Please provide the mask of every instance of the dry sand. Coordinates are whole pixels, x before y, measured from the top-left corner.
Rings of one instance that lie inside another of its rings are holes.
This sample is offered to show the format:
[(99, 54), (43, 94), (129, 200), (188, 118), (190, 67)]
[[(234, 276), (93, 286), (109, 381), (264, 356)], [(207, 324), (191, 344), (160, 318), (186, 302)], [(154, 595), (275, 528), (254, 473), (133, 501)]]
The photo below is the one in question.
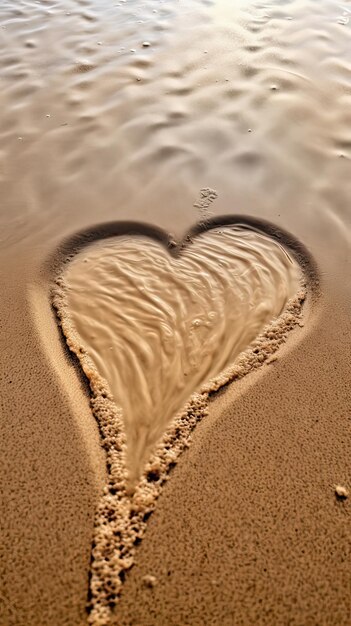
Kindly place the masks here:
[[(1, 6), (0, 179), (2, 208), (0, 213), (2, 477), (1, 626), (86, 625), (86, 607), (95, 512), (106, 480), (105, 458), (78, 365), (67, 351), (49, 303), (52, 274), (48, 268), (62, 242), (79, 231), (95, 231), (94, 225), (130, 219), (160, 227), (178, 239), (195, 223), (213, 216), (248, 215), (274, 223), (307, 247), (316, 262), (321, 279), (321, 295), (304, 309), (304, 326), (293, 329), (274, 361), (234, 383), (211, 401), (208, 415), (196, 428), (190, 448), (181, 455), (149, 521), (111, 622), (116, 625), (335, 625), (347, 625), (351, 622), (350, 547), (350, 499), (336, 499), (335, 484), (350, 488), (350, 280), (351, 116), (349, 7), (333, 1), (294, 0), (288, 3), (233, 2), (119, 2), (83, 0), (40, 2), (5, 0)], [(199, 193), (204, 186), (216, 190), (211, 203), (203, 202)]]

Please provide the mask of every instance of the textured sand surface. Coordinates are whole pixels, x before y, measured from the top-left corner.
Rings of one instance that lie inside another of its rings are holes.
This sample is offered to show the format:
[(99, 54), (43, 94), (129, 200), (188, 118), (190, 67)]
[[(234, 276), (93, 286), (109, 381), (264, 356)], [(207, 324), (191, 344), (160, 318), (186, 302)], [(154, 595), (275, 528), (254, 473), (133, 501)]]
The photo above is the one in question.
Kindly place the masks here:
[[(85, 623), (94, 517), (106, 478), (105, 458), (84, 385), (60, 335), (49, 301), (52, 275), (47, 266), (65, 239), (100, 224), (132, 219), (160, 227), (178, 239), (196, 222), (223, 215), (249, 215), (272, 222), (302, 242), (315, 258), (321, 277), (321, 297), (306, 312), (305, 327), (294, 330), (275, 361), (234, 384), (212, 402), (208, 416), (195, 430), (191, 447), (182, 455), (151, 516), (113, 618), (115, 625), (249, 625), (348, 626), (351, 620), (350, 559), (350, 499), (336, 500), (335, 484), (350, 488), (350, 405), (351, 215), (350, 6), (335, 0), (278, 2), (248, 1), (185, 2), (68, 0), (4, 0), (0, 7), (0, 195), (1, 480), (4, 511), (1, 516), (1, 626), (81, 626)], [(216, 190), (209, 203), (204, 201), (200, 189)]]

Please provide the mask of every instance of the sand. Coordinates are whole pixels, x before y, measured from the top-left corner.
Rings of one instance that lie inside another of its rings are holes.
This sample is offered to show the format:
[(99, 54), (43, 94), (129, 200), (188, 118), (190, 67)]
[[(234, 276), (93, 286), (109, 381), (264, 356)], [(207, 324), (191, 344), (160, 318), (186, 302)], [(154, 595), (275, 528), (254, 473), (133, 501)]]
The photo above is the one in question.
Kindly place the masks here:
[[(349, 624), (351, 612), (349, 573), (350, 541), (349, 502), (335, 497), (336, 484), (350, 489), (350, 387), (349, 382), (350, 254), (350, 154), (349, 8), (333, 2), (294, 1), (288, 4), (188, 2), (185, 6), (152, 2), (63, 2), (3, 2), (1, 9), (0, 181), (1, 189), (1, 393), (4, 514), (1, 519), (3, 553), (1, 625), (85, 625), (94, 519), (107, 475), (97, 424), (90, 411), (88, 389), (62, 340), (50, 302), (54, 258), (63, 242), (81, 231), (98, 232), (94, 225), (133, 220), (162, 228), (177, 239), (200, 220), (226, 215), (247, 216), (270, 221), (302, 243), (315, 259), (321, 281), (319, 296), (304, 307), (303, 327), (297, 326), (277, 353), (277, 359), (229, 386), (211, 401), (208, 414), (195, 428), (189, 449), (181, 454), (149, 520), (111, 621), (115, 624), (176, 624)], [(209, 205), (200, 204), (203, 187), (216, 190)]]
[[(94, 625), (108, 625), (122, 593), (126, 574), (133, 566), (151, 514), (181, 454), (190, 447), (192, 431), (208, 415), (210, 398), (231, 383), (276, 360), (278, 350), (294, 327), (302, 324), (303, 303), (316, 300), (319, 284), (318, 272), (308, 252), (299, 243), (261, 223), (261, 232), (230, 223), (223, 218), (221, 227), (216, 220), (197, 227), (198, 233), (190, 231), (178, 244), (160, 232), (146, 238), (143, 227), (134, 224), (133, 231), (97, 242), (87, 242), (87, 235), (70, 242), (77, 253), (67, 255), (53, 282), (52, 301), (64, 339), (90, 386), (92, 411), (100, 430), (101, 444), (106, 452), (107, 480), (96, 511), (89, 586), (88, 623)], [(70, 248), (68, 240), (63, 248)]]
[(181, 410), (193, 393), (234, 363), (239, 354), (245, 350), (271, 320), (280, 316), (289, 301), (303, 286), (303, 278), (297, 262), (276, 242), (260, 233), (232, 225), (210, 228), (210, 222), (205, 231), (178, 245), (164, 246), (160, 241), (141, 235), (119, 236), (98, 242), (85, 248), (63, 268), (60, 284), (61, 298), (55, 301), (67, 340), (79, 360), (82, 346), (93, 362), (85, 371), (89, 380), (91, 366), (99, 373), (114, 400), (122, 410), (127, 443), (127, 462), (131, 480), (137, 480), (150, 454), (174, 416)]

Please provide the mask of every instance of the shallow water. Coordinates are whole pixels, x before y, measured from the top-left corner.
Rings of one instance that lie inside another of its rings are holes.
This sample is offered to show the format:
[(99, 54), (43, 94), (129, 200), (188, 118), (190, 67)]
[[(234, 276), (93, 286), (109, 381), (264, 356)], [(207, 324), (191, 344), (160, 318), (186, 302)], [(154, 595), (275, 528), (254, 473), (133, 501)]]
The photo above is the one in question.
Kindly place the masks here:
[(349, 7), (346, 2), (303, 0), (285, 2), (209, 0), (181, 2), (128, 0), (114, 3), (92, 0), (4, 1), (0, 8), (1, 71), (0, 170), (2, 209), (0, 218), (2, 251), (16, 243), (16, 254), (31, 249), (31, 258), (41, 256), (67, 234), (99, 222), (128, 217), (156, 223), (178, 234), (199, 217), (200, 210), (193, 206), (202, 187), (213, 187), (219, 195), (209, 210), (216, 213), (245, 213), (263, 216), (291, 230), (307, 244), (319, 247), (327, 236), (332, 247), (339, 238), (339, 248), (349, 244), (348, 198), (350, 193), (351, 123)]
[(127, 439), (127, 461), (132, 480), (138, 478), (152, 448), (160, 438), (171, 420), (195, 391), (233, 362), (235, 358), (262, 330), (266, 324), (282, 313), (288, 300), (299, 291), (300, 271), (298, 265), (278, 243), (264, 235), (236, 227), (222, 227), (197, 236), (190, 241), (176, 259), (159, 243), (145, 237), (120, 237), (91, 245), (71, 262), (65, 272), (67, 291), (67, 315), (72, 322), (77, 341), (86, 349), (99, 373), (107, 382), (117, 404), (122, 407)]

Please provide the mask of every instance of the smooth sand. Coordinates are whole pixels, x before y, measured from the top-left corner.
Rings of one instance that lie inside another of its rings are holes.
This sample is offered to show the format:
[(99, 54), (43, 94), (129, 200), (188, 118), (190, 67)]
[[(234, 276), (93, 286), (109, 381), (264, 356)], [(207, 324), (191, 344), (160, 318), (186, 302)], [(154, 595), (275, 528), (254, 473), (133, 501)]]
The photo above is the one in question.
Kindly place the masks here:
[[(152, 514), (114, 617), (114, 624), (155, 625), (349, 625), (351, 612), (350, 570), (350, 500), (336, 501), (334, 485), (350, 486), (350, 247), (350, 42), (348, 9), (333, 2), (294, 1), (285, 5), (240, 2), (174, 4), (147, 2), (142, 7), (129, 3), (54, 1), (1, 5), (0, 184), (1, 366), (1, 445), (3, 513), (1, 517), (2, 559), (1, 626), (85, 625), (94, 514), (106, 479), (104, 458), (84, 387), (61, 339), (49, 301), (50, 279), (45, 263), (66, 237), (100, 223), (134, 219), (159, 226), (178, 237), (205, 215), (198, 201), (201, 187), (216, 189), (217, 197), (207, 209), (214, 215), (241, 214), (267, 219), (290, 232), (310, 249), (321, 274), (321, 297), (306, 313), (305, 327), (294, 330), (275, 361), (233, 385), (213, 401), (208, 417), (195, 430), (191, 447), (181, 457)], [(156, 586), (147, 586), (143, 576), (155, 576)]]

